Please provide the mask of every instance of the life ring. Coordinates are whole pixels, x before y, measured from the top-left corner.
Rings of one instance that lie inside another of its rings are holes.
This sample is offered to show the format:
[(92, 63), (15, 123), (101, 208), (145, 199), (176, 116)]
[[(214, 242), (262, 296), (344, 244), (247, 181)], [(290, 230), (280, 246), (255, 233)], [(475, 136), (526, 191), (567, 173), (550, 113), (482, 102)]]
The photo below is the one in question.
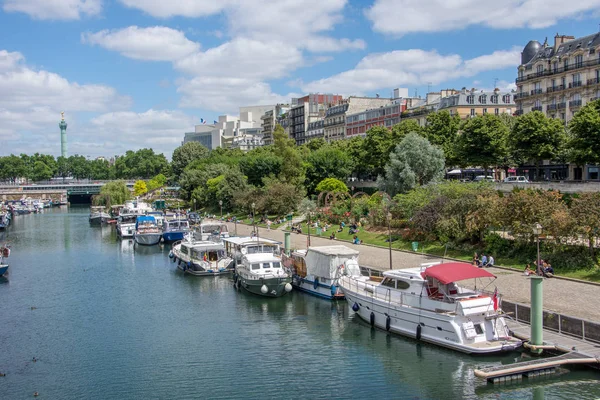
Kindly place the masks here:
[(371, 327), (374, 327), (375, 325), (375, 316), (374, 312), (371, 312), (370, 317), (370, 323)]
[(391, 317), (388, 315), (386, 319), (386, 331), (389, 331), (390, 329), (391, 321)]
[(316, 290), (317, 289), (319, 285), (319, 281), (318, 278), (315, 277), (313, 284), (313, 288)]

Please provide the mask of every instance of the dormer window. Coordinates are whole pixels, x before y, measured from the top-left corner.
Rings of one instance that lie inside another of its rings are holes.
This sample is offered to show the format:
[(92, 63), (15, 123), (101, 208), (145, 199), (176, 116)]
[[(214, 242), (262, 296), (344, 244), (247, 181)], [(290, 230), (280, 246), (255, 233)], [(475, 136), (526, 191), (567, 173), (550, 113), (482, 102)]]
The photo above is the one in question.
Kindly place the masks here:
[(481, 104), (486, 104), (487, 100), (487, 96), (485, 95), (480, 95), (478, 100), (479, 100), (480, 105)]
[(470, 104), (474, 104), (474, 95), (471, 95), (467, 96), (467, 103)]
[(491, 97), (491, 101), (493, 104), (497, 104), (498, 102), (498, 95), (492, 95)]

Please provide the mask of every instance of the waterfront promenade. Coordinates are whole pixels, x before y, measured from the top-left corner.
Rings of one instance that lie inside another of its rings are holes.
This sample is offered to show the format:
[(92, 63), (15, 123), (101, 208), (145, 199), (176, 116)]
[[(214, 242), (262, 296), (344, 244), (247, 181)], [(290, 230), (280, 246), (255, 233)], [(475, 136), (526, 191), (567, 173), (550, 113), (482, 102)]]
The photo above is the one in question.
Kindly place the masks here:
[[(600, 298), (600, 285), (596, 285), (569, 280), (554, 278), (544, 279), (544, 309), (557, 313), (600, 323), (600, 307), (595, 306)], [(530, 280), (521, 273), (501, 268), (491, 268), (489, 270), (498, 278), (494, 283), (505, 300), (530, 305)], [(389, 266), (389, 249), (365, 245), (356, 245), (338, 240), (332, 241), (325, 237), (311, 236), (311, 245), (316, 246), (330, 245), (334, 242), (345, 245), (360, 251), (360, 264), (379, 270), (387, 270)], [(397, 269), (413, 267), (423, 263), (437, 261), (440, 257), (430, 257), (425, 255), (408, 252), (393, 250), (392, 254), (393, 268)], [(284, 242), (284, 232), (280, 230), (260, 228), (258, 235)], [(304, 249), (307, 245), (307, 235), (291, 233), (291, 249)], [(238, 235), (251, 235), (252, 226), (237, 223), (237, 229)], [(229, 231), (233, 234), (235, 230), (234, 223), (228, 223)]]

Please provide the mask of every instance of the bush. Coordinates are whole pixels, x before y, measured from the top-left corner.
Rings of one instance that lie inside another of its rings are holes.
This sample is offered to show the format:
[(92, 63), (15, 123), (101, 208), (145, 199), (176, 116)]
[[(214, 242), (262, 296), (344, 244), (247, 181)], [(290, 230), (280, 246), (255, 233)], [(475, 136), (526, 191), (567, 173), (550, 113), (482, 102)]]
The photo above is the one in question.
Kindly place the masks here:
[(589, 252), (581, 246), (562, 246), (559, 248), (555, 248), (555, 251), (546, 257), (556, 271), (570, 271), (586, 269), (591, 269), (595, 267), (597, 260), (591, 256)]

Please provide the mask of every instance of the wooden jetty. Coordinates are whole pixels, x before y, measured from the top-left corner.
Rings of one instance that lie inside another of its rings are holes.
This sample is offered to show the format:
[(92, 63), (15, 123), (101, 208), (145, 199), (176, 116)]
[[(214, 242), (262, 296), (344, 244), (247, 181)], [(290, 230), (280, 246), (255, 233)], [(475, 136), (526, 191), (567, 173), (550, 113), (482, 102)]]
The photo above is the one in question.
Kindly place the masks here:
[(528, 344), (529, 339), (530, 326), (513, 320), (507, 320), (508, 325), (514, 336), (525, 341), (525, 347), (534, 350), (546, 350), (553, 354), (561, 354), (551, 357), (539, 358), (507, 365), (477, 369), (473, 372), (477, 377), (484, 378), (493, 383), (519, 380), (525, 377), (529, 378), (554, 373), (556, 368), (563, 365), (575, 364), (600, 365), (600, 343), (596, 343), (585, 341), (544, 329), (544, 345), (536, 346)]

